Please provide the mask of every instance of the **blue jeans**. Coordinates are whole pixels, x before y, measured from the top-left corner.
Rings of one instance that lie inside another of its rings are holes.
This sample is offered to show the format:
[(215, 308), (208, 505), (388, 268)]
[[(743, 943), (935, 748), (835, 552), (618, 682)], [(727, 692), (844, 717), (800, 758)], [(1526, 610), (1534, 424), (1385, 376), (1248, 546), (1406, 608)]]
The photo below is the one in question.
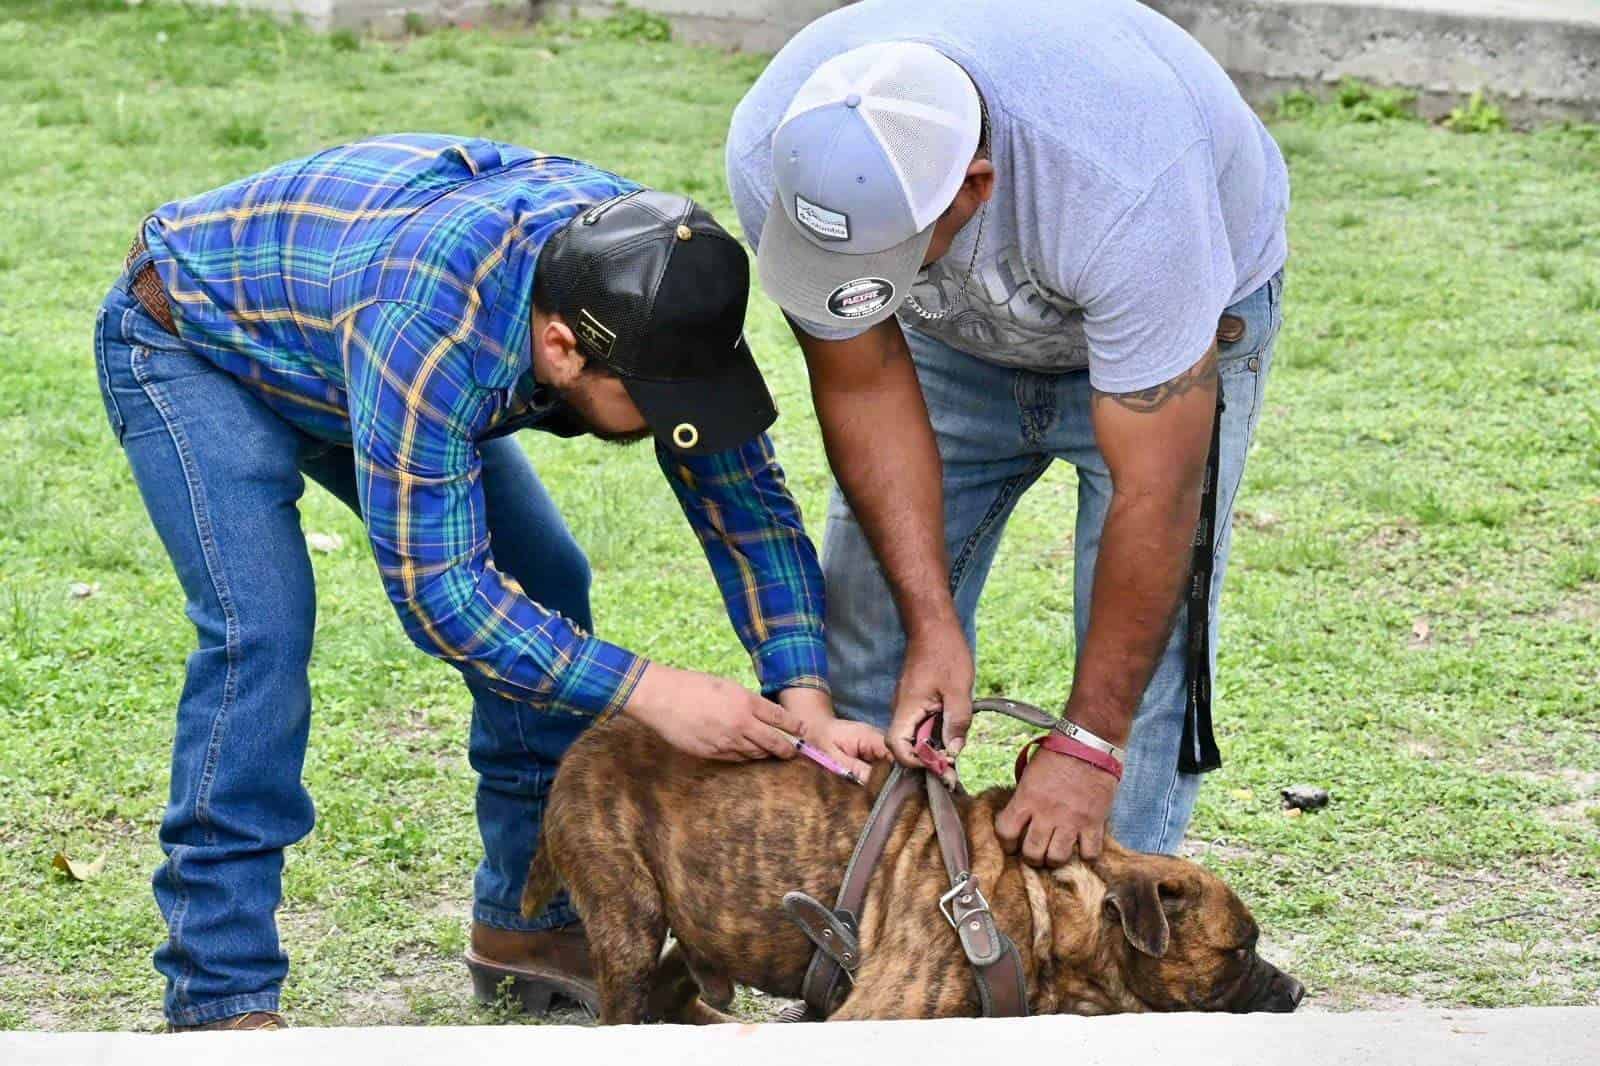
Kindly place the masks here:
[[(350, 448), (313, 439), (272, 411), (254, 394), (159, 327), (128, 294), (125, 278), (111, 290), (98, 316), (94, 349), (103, 401), (155, 527), (174, 565), (198, 636), (179, 701), (168, 806), (159, 834), (166, 857), (152, 883), (170, 935), (154, 957), (167, 982), (165, 1011), (172, 1024), (193, 1025), (253, 1010), (276, 1010), (287, 963), (275, 926), (284, 849), (312, 830), (314, 805), (301, 780), (311, 712), (308, 675), (315, 616), (314, 580), (297, 505), (309, 476), (359, 511)], [(475, 920), (510, 929), (550, 928), (577, 920), (564, 897), (531, 923), (520, 917), (520, 894), (548, 792), (561, 756), (587, 723), (581, 719), (542, 715), (469, 682), (474, 704), (468, 753), (479, 778), (475, 807), (485, 854), (475, 876)], [(505, 437), (482, 444), (483, 479), (493, 559), (532, 596), (590, 630), (589, 563), (520, 449)]]
[[(907, 334), (942, 458), (946, 540), (956, 605), (969, 640), (976, 651), (975, 613), (1001, 534), (1018, 499), (1057, 458), (1072, 463), (1078, 474), (1074, 590), (1076, 636), (1080, 648), (1089, 622), (1092, 579), (1104, 521), (1111, 501), (1111, 479), (1093, 434), (1087, 371), (1051, 375), (1005, 368), (970, 356), (913, 331)], [(827, 593), (830, 670), (836, 706), (845, 716), (886, 726), (906, 642), (886, 581), (865, 536), (836, 487), (830, 503), (823, 557)], [(1183, 838), (1198, 791), (1199, 777), (1177, 771), (1185, 708), (1185, 612), (1180, 611), (1171, 637), (1134, 718), (1124, 776), (1111, 817), (1111, 832), (1122, 844), (1141, 851), (1173, 853)], [(1233, 506), (1257, 423), (1281, 317), (1282, 273), (1227, 310), (1246, 321), (1241, 339), (1219, 347), (1220, 376), (1226, 404), (1220, 448), (1218, 514), (1220, 533), (1211, 593), (1213, 671), (1216, 620), (1231, 539)]]

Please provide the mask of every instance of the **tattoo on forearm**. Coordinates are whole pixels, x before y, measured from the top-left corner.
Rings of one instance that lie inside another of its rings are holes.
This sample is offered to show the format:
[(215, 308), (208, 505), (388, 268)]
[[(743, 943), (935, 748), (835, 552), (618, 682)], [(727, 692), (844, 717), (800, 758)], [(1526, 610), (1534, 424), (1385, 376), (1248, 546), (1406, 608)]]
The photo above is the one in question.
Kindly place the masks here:
[(1218, 377), (1217, 355), (1213, 348), (1196, 365), (1169, 381), (1141, 390), (1129, 393), (1109, 393), (1091, 389), (1095, 405), (1105, 401), (1112, 401), (1130, 410), (1141, 413), (1149, 413), (1158, 410), (1174, 398), (1195, 389), (1216, 381)]

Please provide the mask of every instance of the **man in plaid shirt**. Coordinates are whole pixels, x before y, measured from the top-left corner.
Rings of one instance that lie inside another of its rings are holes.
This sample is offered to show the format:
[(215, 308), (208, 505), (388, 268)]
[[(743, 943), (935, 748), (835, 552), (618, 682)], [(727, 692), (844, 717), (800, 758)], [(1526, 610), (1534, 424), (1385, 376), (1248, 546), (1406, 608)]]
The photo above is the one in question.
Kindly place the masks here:
[[(816, 558), (764, 431), (776, 414), (742, 333), (749, 269), (740, 247), (692, 200), (639, 187), (584, 163), (483, 140), (408, 133), (337, 147), (159, 209), (145, 221), (96, 325), (96, 362), (108, 416), (184, 589), (198, 636), (179, 704), (170, 795), (154, 889), (170, 934), (154, 960), (167, 979), (165, 1010), (171, 1028), (274, 1028), (286, 963), (274, 926), (284, 848), (312, 829), (312, 803), (300, 780), (309, 727), (314, 588), (297, 506), (308, 475), (362, 514), (385, 587), (412, 641), (461, 670), (474, 701), (470, 748), (485, 857), (477, 872), (469, 965), (481, 993), (509, 978), (532, 1005), (555, 993), (593, 1002), (592, 970), (574, 912), (562, 898), (531, 923), (519, 916), (519, 893), (560, 756), (585, 727), (614, 713), (635, 715), (677, 749), (720, 760), (792, 755), (781, 729), (803, 734), (859, 772), (886, 752), (876, 731), (834, 719), (828, 694), (822, 586)], [(623, 441), (654, 437), (660, 466), (701, 542), (737, 633), (753, 658), (761, 694), (716, 677), (668, 668), (592, 635), (587, 561), (510, 432), (523, 427)]]

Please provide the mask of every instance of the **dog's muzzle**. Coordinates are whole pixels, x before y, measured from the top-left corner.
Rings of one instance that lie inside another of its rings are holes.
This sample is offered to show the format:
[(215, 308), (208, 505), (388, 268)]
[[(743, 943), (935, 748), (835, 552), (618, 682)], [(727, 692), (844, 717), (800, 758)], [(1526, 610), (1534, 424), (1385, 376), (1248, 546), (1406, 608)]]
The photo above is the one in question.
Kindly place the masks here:
[(1234, 1012), (1267, 1012), (1282, 1013), (1293, 1012), (1305, 996), (1305, 988), (1302, 983), (1257, 956), (1253, 963), (1251, 974), (1247, 986), (1252, 991), (1234, 1008)]

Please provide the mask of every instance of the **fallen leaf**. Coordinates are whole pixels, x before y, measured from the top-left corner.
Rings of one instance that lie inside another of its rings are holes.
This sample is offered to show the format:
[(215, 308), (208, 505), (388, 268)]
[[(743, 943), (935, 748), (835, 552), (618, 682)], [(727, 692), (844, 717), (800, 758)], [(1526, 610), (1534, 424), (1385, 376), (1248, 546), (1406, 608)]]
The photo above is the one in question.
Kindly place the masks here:
[(1247, 788), (1238, 788), (1230, 791), (1230, 796), (1237, 800), (1248, 802), (1254, 798), (1254, 794), (1252, 790)]
[(87, 863), (70, 858), (63, 852), (56, 852), (51, 866), (63, 873), (72, 881), (83, 882), (98, 876), (104, 868), (107, 857), (103, 855), (92, 862)]
[(307, 535), (307, 544), (313, 550), (324, 554), (336, 552), (342, 548), (344, 544), (343, 538), (339, 534), (331, 533), (314, 532)]
[(1431, 625), (1427, 617), (1418, 617), (1413, 621), (1409, 646), (1414, 649), (1431, 647), (1433, 643), (1431, 639)]
[(1300, 808), (1291, 807), (1284, 810), (1283, 813), (1286, 818), (1297, 818), (1302, 816), (1302, 812)]
[(100, 591), (100, 583), (73, 582), (69, 588), (69, 595), (72, 599), (79, 600), (90, 598)]

